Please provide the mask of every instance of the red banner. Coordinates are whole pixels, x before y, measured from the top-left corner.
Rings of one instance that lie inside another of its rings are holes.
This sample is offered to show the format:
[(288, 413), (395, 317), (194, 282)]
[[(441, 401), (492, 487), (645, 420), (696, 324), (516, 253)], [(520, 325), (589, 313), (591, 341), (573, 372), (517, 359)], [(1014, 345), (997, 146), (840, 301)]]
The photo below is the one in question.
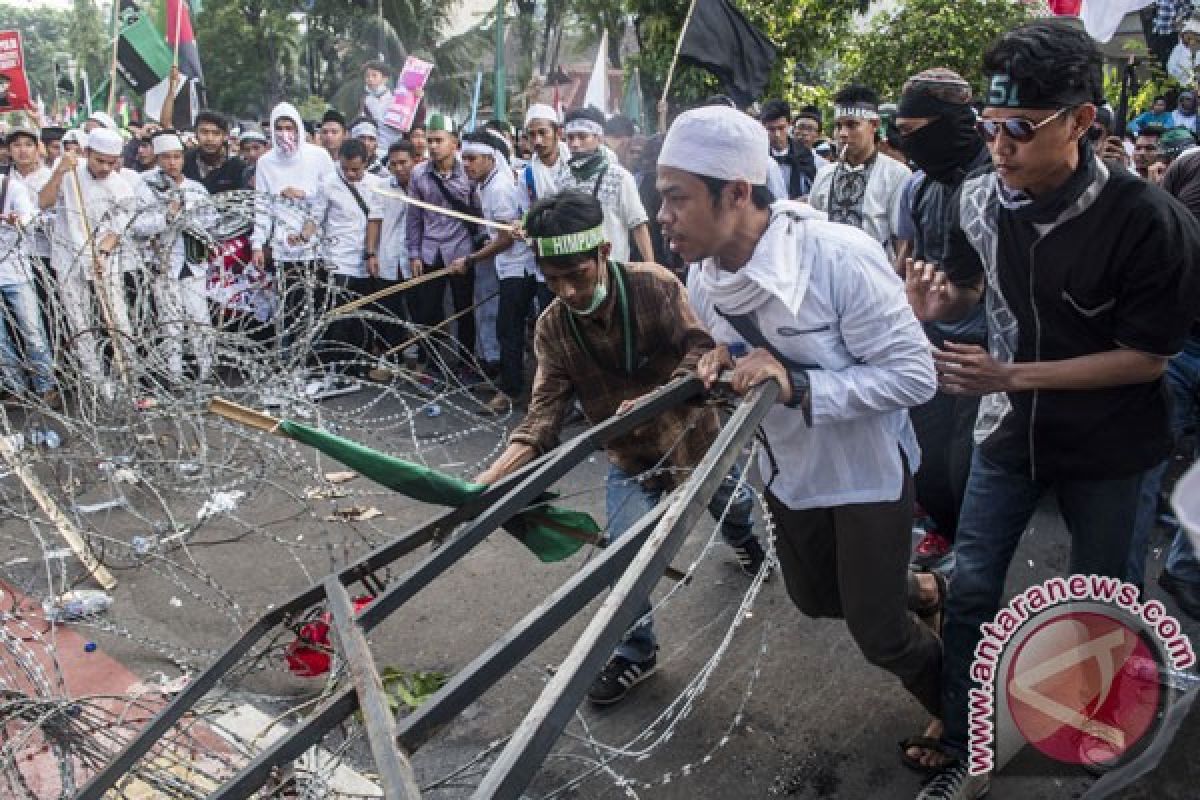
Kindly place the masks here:
[(25, 70), (21, 40), (19, 30), (0, 31), (0, 113), (21, 110), (33, 111), (34, 107), (31, 99)]

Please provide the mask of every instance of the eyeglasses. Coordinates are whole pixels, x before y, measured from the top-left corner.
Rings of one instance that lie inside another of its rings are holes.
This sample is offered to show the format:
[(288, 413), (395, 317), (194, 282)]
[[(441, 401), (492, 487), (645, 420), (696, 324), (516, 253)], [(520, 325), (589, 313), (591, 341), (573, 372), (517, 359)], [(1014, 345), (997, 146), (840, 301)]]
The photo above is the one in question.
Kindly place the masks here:
[(1072, 109), (1074, 107), (1069, 106), (1061, 108), (1053, 115), (1040, 122), (1035, 123), (1023, 117), (1010, 117), (1000, 120), (980, 119), (975, 122), (976, 129), (984, 140), (990, 143), (995, 141), (1002, 127), (1007, 136), (1020, 143), (1026, 143), (1034, 139), (1038, 130)]

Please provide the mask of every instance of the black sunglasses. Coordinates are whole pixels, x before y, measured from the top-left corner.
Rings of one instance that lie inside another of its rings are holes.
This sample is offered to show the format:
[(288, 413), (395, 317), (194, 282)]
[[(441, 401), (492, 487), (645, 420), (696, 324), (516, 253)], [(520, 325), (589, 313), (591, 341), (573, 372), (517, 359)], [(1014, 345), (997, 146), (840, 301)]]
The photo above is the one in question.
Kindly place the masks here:
[(1035, 123), (1023, 117), (1010, 117), (999, 120), (985, 119), (978, 119), (975, 124), (976, 129), (985, 141), (992, 142), (997, 138), (1002, 128), (1007, 136), (1020, 143), (1026, 143), (1034, 139), (1039, 129), (1048, 124), (1073, 108), (1070, 106), (1061, 108), (1053, 115), (1040, 122)]

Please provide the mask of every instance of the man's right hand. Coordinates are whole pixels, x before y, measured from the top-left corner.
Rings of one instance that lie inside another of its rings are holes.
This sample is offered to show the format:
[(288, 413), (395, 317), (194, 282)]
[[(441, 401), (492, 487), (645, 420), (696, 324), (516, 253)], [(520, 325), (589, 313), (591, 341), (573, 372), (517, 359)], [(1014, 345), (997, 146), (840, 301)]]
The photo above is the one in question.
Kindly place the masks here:
[(72, 152), (68, 151), (64, 151), (59, 160), (56, 171), (60, 176), (65, 174), (76, 167), (78, 163), (77, 156)]
[(261, 270), (265, 268), (265, 255), (263, 249), (254, 249), (252, 252), (252, 263), (255, 268)]
[(293, 187), (287, 187), (280, 192), (281, 196), (288, 199), (298, 201), (305, 199), (306, 193), (301, 189)]
[(948, 280), (944, 271), (938, 269), (936, 264), (907, 258), (905, 265), (905, 286), (907, 298), (916, 317), (922, 322), (939, 320), (954, 307), (953, 286)]
[(410, 259), (410, 266), (413, 277), (420, 277), (424, 274), (425, 266), (421, 259)]
[(537, 451), (532, 447), (525, 444), (513, 442), (492, 465), (474, 479), (474, 483), (490, 486), (525, 465), (535, 457)]
[(706, 389), (711, 389), (718, 379), (722, 371), (734, 368), (735, 364), (727, 346), (719, 344), (716, 348), (701, 356), (697, 364), (697, 374), (704, 384)]

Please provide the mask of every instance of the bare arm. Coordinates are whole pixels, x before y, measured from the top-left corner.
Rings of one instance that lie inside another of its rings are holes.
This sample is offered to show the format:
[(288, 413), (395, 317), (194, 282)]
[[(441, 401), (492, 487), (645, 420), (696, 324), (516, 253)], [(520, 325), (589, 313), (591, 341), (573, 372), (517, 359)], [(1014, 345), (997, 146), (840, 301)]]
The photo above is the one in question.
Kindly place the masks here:
[(906, 295), (915, 315), (921, 322), (951, 321), (963, 318), (979, 302), (982, 291), (982, 278), (973, 286), (959, 286), (949, 281), (945, 273), (932, 263), (906, 259), (904, 272)]
[(934, 357), (942, 389), (951, 394), (979, 395), (1002, 391), (1063, 390), (1090, 390), (1150, 382), (1162, 375), (1167, 365), (1168, 358), (1127, 348), (1054, 361), (1003, 363), (997, 361), (982, 347), (947, 342), (945, 350), (935, 350)]
[(648, 228), (648, 223), (642, 223), (634, 228), (632, 232), (635, 244), (639, 252), (642, 261), (651, 262), (654, 260), (654, 252)]

